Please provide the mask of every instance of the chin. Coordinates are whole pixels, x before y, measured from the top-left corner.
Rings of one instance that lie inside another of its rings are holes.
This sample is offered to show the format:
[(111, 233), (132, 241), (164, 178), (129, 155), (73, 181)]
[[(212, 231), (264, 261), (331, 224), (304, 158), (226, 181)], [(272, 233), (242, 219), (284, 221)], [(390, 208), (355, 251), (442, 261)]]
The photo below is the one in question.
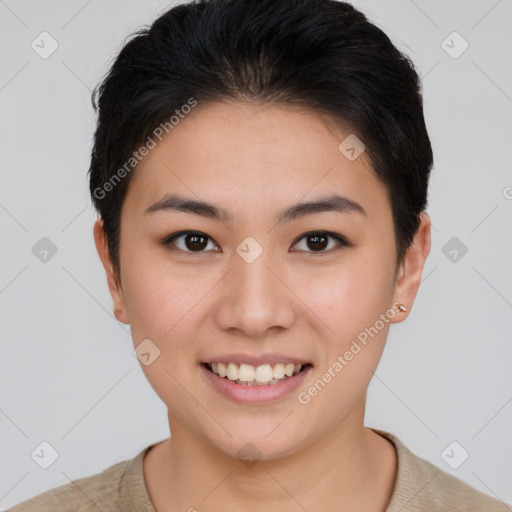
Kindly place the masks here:
[(284, 458), (297, 452), (305, 444), (305, 432), (301, 429), (300, 433), (291, 431), (278, 423), (284, 419), (280, 418), (279, 422), (273, 421), (263, 421), (259, 424), (252, 422), (251, 427), (246, 427), (246, 421), (239, 425), (232, 424), (226, 427), (233, 437), (226, 434), (220, 439), (209, 438), (209, 442), (217, 449), (229, 457), (247, 462), (248, 467), (256, 461), (270, 461)]

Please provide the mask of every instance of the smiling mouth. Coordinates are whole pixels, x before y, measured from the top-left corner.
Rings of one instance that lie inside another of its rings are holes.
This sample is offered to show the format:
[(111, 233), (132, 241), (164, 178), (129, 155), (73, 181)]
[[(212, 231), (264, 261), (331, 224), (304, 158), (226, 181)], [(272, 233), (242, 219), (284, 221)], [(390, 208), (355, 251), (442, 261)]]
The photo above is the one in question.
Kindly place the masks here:
[(312, 366), (310, 363), (293, 365), (293, 363), (286, 364), (282, 363), (261, 365), (256, 367), (248, 364), (224, 363), (200, 363), (211, 372), (218, 376), (237, 384), (248, 386), (267, 386), (277, 384), (285, 380), (292, 378)]

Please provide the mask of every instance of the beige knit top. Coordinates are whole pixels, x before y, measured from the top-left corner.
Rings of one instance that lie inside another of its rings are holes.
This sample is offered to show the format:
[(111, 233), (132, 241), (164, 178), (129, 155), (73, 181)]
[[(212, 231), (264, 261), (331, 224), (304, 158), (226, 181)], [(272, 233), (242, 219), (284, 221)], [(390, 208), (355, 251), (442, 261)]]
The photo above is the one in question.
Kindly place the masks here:
[[(156, 512), (150, 499), (144, 478), (143, 467), (143, 457), (155, 443), (143, 449), (132, 459), (117, 463), (94, 475), (82, 478), (45, 492), (11, 508), (7, 512), (120, 512)], [(398, 459), (397, 477), (391, 499), (385, 512), (470, 512), (512, 512), (511, 506), (478, 491), (461, 480), (441, 470), (429, 462), (415, 455), (396, 437), (390, 433), (372, 428), (373, 431), (391, 441), (396, 448)]]

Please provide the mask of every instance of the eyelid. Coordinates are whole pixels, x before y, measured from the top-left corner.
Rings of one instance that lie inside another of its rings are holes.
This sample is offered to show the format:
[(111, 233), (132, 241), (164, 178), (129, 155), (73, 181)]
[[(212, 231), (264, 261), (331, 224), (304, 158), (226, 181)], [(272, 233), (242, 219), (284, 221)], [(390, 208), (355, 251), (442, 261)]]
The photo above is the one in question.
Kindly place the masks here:
[(338, 246), (334, 248), (328, 250), (318, 251), (293, 251), (296, 252), (304, 252), (315, 255), (329, 254), (343, 247), (351, 247), (354, 245), (348, 241), (344, 236), (330, 231), (322, 230), (312, 230), (314, 231), (309, 231), (301, 235), (293, 242), (292, 247), (296, 245), (300, 241), (305, 238), (311, 235), (323, 235), (334, 239), (338, 242)]
[(190, 254), (197, 255), (204, 254), (210, 251), (193, 251), (185, 250), (175, 247), (171, 247), (174, 240), (181, 237), (185, 235), (193, 234), (202, 236), (206, 238), (214, 243), (218, 246), (217, 242), (210, 236), (203, 232), (194, 230), (184, 230), (182, 231), (176, 232), (166, 236), (161, 240), (162, 245), (166, 247), (170, 248), (170, 250), (178, 251)]
[[(329, 250), (315, 251), (304, 251), (300, 250), (291, 252), (302, 252), (314, 255), (318, 255), (329, 254), (338, 250), (344, 247), (352, 247), (355, 245), (350, 242), (342, 235), (330, 231), (322, 230), (311, 230), (301, 235), (293, 242), (292, 247), (296, 245), (301, 240), (311, 235), (323, 235), (334, 239), (338, 242), (338, 246)], [(174, 251), (179, 251), (190, 254), (199, 255), (211, 252), (209, 251), (193, 251), (185, 250), (175, 247), (171, 247), (174, 240), (184, 235), (193, 234), (199, 235), (207, 238), (218, 246), (217, 242), (210, 236), (203, 232), (194, 230), (183, 230), (166, 236), (160, 241), (164, 246), (169, 248)]]

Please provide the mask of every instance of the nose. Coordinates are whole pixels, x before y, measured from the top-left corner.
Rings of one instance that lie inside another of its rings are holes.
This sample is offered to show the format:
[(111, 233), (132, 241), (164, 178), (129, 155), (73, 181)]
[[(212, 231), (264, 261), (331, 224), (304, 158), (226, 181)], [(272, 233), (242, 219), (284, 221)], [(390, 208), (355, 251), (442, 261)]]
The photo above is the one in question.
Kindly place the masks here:
[(225, 277), (215, 309), (215, 322), (221, 329), (234, 332), (238, 331), (246, 337), (257, 338), (268, 336), (268, 331), (287, 329), (293, 325), (297, 315), (297, 297), (287, 285), (285, 272), (282, 265), (278, 265), (272, 258), (270, 252), (264, 250), (256, 260), (248, 262), (238, 255), (234, 253), (232, 269)]

